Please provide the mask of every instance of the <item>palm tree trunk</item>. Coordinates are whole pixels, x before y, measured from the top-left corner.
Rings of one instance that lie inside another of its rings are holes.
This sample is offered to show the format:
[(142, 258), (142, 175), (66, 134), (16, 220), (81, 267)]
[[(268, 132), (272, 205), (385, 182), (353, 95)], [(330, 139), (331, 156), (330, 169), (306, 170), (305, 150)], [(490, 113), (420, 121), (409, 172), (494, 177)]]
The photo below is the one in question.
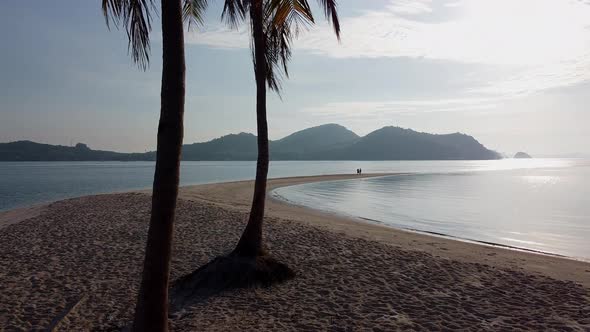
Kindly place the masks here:
[(179, 169), (183, 135), (183, 124), (185, 89), (185, 68), (182, 11), (180, 0), (161, 0), (163, 51), (163, 59), (161, 91), (161, 111), (158, 129), (156, 167), (153, 185), (152, 207), (141, 286), (133, 324), (133, 331), (168, 331), (168, 289), (173, 228), (179, 180)]
[(269, 165), (269, 151), (268, 132), (266, 112), (266, 77), (267, 65), (265, 55), (265, 39), (263, 27), (263, 0), (255, 0), (250, 7), (250, 12), (252, 23), (254, 44), (256, 91), (257, 134), (258, 154), (254, 192), (250, 215), (248, 223), (233, 253), (242, 256), (255, 256), (263, 253), (262, 242), (262, 228), (264, 215), (266, 192), (267, 176)]

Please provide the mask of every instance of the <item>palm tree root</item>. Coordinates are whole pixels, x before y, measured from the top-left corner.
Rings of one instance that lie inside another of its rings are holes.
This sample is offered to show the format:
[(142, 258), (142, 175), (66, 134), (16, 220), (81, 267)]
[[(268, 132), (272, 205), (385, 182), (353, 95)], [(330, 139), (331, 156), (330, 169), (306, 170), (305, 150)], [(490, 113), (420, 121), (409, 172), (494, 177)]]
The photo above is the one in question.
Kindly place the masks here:
[(231, 255), (218, 257), (191, 273), (180, 278), (173, 285), (170, 292), (171, 311), (179, 311), (184, 307), (204, 300), (209, 297), (226, 290), (261, 286), (266, 287), (289, 280), (295, 276), (295, 272), (286, 265), (268, 255), (248, 256)]

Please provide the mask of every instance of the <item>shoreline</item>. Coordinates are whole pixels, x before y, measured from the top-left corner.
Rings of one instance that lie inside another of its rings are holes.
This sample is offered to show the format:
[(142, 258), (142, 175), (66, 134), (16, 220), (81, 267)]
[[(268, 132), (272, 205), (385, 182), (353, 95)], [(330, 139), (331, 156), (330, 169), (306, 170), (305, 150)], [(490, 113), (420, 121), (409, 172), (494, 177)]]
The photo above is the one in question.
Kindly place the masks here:
[[(521, 270), (531, 273), (546, 275), (557, 279), (574, 281), (590, 288), (590, 261), (580, 258), (489, 242), (462, 238), (451, 235), (412, 229), (399, 228), (366, 218), (350, 216), (306, 207), (278, 198), (272, 193), (274, 189), (313, 182), (351, 180), (390, 176), (404, 176), (412, 173), (373, 173), (369, 174), (340, 174), (276, 178), (268, 179), (267, 187), (266, 216), (292, 220), (333, 232), (363, 239), (430, 253), (439, 257), (467, 262), (490, 264), (497, 267)], [(179, 200), (184, 200), (209, 203), (223, 208), (243, 212), (249, 212), (254, 180), (243, 180), (238, 181), (179, 186)], [(8, 226), (41, 215), (50, 205), (64, 201), (87, 197), (104, 196), (129, 193), (151, 194), (151, 188), (141, 190), (121, 191), (76, 197), (7, 210), (0, 212), (0, 230)]]
[[(427, 231), (418, 229), (393, 226), (379, 220), (357, 216), (352, 216), (341, 213), (312, 208), (290, 201), (284, 197), (269, 190), (268, 194), (270, 199), (280, 202), (299, 207), (303, 209), (312, 210), (339, 218), (343, 218), (355, 220), (356, 222), (385, 227), (395, 230), (415, 234), (419, 234), (428, 236), (478, 245), (505, 249), (528, 253), (560, 258), (588, 263), (590, 264), (590, 259), (575, 257), (544, 251), (487, 241), (471, 239), (433, 231)], [(406, 174), (393, 174), (391, 175), (384, 175), (382, 176), (404, 175)], [(272, 190), (276, 189), (281, 187), (277, 187)]]
[(47, 202), (6, 210), (0, 212), (0, 230), (11, 225), (39, 216), (48, 206), (56, 201)]
[[(358, 179), (386, 176), (403, 176), (409, 173), (378, 173), (361, 175), (347, 174), (293, 177), (269, 179), (267, 186), (266, 216), (296, 221), (322, 229), (337, 233), (407, 249), (426, 252), (439, 257), (471, 263), (483, 263), (497, 267), (523, 271), (534, 274), (541, 274), (557, 279), (574, 281), (590, 288), (590, 262), (572, 257), (557, 254), (540, 252), (523, 248), (505, 246), (500, 244), (488, 243), (419, 231), (409, 230), (366, 221), (362, 219), (314, 209), (289, 203), (272, 196), (272, 191), (277, 188), (313, 182)], [(253, 180), (189, 186), (180, 187), (179, 199), (213, 204), (221, 207), (244, 212), (249, 211), (251, 201)], [(142, 193), (151, 193), (147, 190)]]
[[(228, 291), (195, 303), (170, 317), (171, 330), (188, 331), (251, 330), (264, 331), (287, 330), (510, 330), (587, 330), (590, 326), (590, 263), (463, 242), (366, 223), (269, 199), (263, 232), (267, 249), (275, 258), (291, 267), (297, 274), (293, 280), (271, 287)], [(32, 217), (0, 229), (0, 272), (2, 293), (0, 326), (10, 330), (44, 330), (52, 326), (59, 330), (120, 330), (130, 325), (139, 287), (151, 208), (151, 195), (146, 191), (88, 196), (59, 201), (32, 210)], [(176, 211), (170, 278), (172, 283), (235, 247), (248, 219), (253, 180), (239, 182), (182, 187)], [(312, 181), (358, 178), (355, 174), (274, 179), (269, 181), (269, 190), (281, 186)]]
[[(316, 211), (320, 213), (339, 218), (350, 219), (360, 223), (385, 227), (393, 230), (423, 235), (482, 246), (497, 248), (558, 258), (571, 260), (590, 264), (590, 258), (576, 257), (540, 250), (482, 240), (478, 240), (434, 231), (429, 231), (406, 227), (400, 227), (388, 224), (380, 220), (373, 219), (360, 216), (354, 216), (334, 211), (329, 211), (318, 209), (295, 203), (280, 195), (274, 192), (274, 190), (283, 187), (314, 182), (316, 181), (307, 182), (275, 186), (271, 189), (267, 190), (268, 199), (294, 206), (307, 210)], [(416, 173), (395, 173), (373, 174), (368, 173), (365, 177), (369, 178), (373, 177), (414, 175)], [(331, 181), (354, 180), (354, 174), (352, 178), (340, 179), (333, 180), (329, 179), (323, 179), (316, 182)], [(429, 175), (434, 174), (438, 173), (429, 173)]]

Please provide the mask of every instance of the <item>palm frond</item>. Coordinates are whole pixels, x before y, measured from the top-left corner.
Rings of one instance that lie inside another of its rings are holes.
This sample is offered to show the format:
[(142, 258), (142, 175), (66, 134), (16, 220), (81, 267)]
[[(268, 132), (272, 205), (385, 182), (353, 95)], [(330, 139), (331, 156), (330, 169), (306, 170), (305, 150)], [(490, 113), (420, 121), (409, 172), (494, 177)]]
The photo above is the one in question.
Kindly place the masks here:
[(270, 89), (276, 92), (280, 97), (281, 83), (283, 75), (288, 78), (289, 74), (287, 65), (291, 57), (292, 53), (291, 48), (293, 40), (297, 34), (297, 29), (292, 25), (300, 23), (293, 23), (302, 18), (295, 18), (295, 15), (288, 15), (278, 19), (274, 16), (267, 16), (265, 32), (266, 36), (266, 41), (267, 83)]
[(230, 27), (235, 28), (240, 24), (245, 17), (249, 7), (250, 1), (248, 0), (224, 0), (224, 7), (222, 13), (222, 19), (226, 21), (226, 22)]
[(120, 19), (123, 6), (123, 1), (117, 0), (102, 0), (102, 9), (105, 19), (107, 27), (110, 29), (110, 21), (111, 19), (116, 26)]
[(340, 40), (340, 25), (337, 10), (337, 1), (335, 0), (318, 0), (319, 4), (323, 7), (324, 11), (324, 13), (327, 19), (332, 22), (333, 28), (338, 40)]
[(192, 25), (202, 25), (204, 21), (204, 16), (203, 16), (208, 4), (208, 0), (184, 0), (183, 7), (183, 19), (188, 25), (189, 30)]
[[(264, 4), (265, 61), (266, 71), (266, 82), (268, 87), (280, 95), (282, 77), (289, 77), (288, 63), (292, 55), (291, 47), (294, 39), (296, 39), (301, 29), (306, 29), (315, 23), (311, 9), (307, 0), (262, 0)], [(253, 0), (226, 0), (222, 16), (231, 27), (236, 27), (244, 18)], [(318, 0), (324, 11), (326, 18), (331, 22), (338, 39), (340, 39), (340, 26), (337, 11), (336, 0)], [(252, 56), (254, 61), (253, 40), (251, 40)], [(250, 28), (252, 23), (252, 17), (250, 17)]]
[(314, 19), (308, 3), (306, 0), (270, 0), (268, 7), (267, 5), (266, 16), (272, 17), (273, 23), (278, 26), (285, 25), (298, 29), (301, 25), (308, 26), (314, 23)]
[(291, 36), (285, 36), (282, 31), (278, 31), (275, 36), (269, 39), (273, 42), (268, 48), (274, 50), (267, 53), (267, 80), (269, 88), (274, 91), (280, 96), (281, 84), (283, 77), (289, 78), (289, 74), (287, 65), (292, 56), (291, 47)]
[(267, 84), (269, 88), (277, 93), (280, 98), (281, 82), (284, 77), (289, 78), (288, 64), (292, 55), (291, 49), (293, 40), (298, 36), (299, 32), (302, 28), (306, 29), (315, 22), (312, 13), (310, 6), (306, 0), (268, 0), (265, 10), (266, 59), (267, 63)]
[(150, 9), (155, 10), (153, 0), (102, 0), (102, 9), (108, 27), (111, 20), (118, 29), (120, 22), (124, 26), (129, 40), (128, 46), (128, 50), (131, 55), (132, 59), (141, 69), (145, 70), (149, 66), (150, 46), (150, 42), (149, 35), (151, 31), (151, 16)]

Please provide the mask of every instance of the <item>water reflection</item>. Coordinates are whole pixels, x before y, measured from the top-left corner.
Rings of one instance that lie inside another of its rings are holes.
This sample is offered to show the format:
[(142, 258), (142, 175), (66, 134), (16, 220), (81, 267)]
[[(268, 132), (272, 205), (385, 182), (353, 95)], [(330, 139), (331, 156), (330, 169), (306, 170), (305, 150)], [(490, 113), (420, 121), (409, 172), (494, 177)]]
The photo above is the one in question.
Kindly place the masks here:
[(480, 241), (490, 242), (565, 255), (580, 258), (590, 259), (590, 245), (587, 240), (590, 236), (590, 163), (585, 160), (536, 161), (533, 167), (518, 167), (524, 164), (519, 161), (498, 164), (466, 172), (447, 174), (420, 174), (308, 184), (277, 189), (273, 194), (300, 205), (378, 221), (391, 226), (447, 234), (458, 237)]

